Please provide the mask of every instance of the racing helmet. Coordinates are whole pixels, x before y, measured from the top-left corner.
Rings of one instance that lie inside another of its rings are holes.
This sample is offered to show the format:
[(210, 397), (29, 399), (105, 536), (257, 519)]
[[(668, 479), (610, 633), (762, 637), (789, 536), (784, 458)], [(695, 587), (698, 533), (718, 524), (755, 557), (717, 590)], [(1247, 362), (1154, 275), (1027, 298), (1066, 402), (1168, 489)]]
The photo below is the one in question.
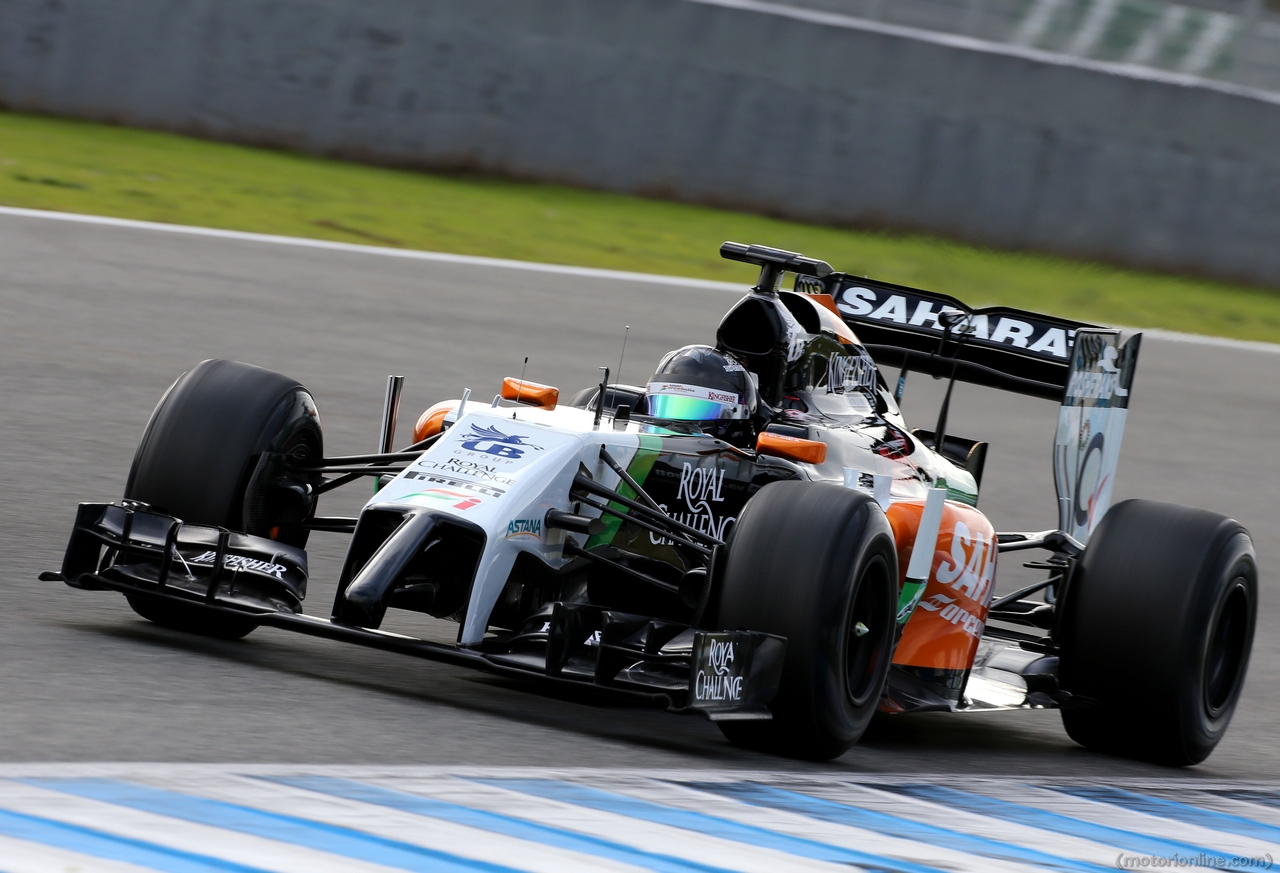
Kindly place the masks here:
[(652, 417), (667, 420), (698, 422), (713, 428), (717, 424), (748, 421), (755, 416), (758, 406), (758, 395), (755, 380), (742, 363), (725, 353), (707, 345), (689, 345), (666, 354), (646, 387), (647, 414)]

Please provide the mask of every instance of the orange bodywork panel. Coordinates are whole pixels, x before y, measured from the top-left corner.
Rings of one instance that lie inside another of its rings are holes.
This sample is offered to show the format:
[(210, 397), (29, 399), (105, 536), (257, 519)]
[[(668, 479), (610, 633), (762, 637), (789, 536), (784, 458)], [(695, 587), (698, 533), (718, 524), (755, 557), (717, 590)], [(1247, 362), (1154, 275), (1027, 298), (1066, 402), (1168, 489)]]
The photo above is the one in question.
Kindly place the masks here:
[(505, 400), (516, 401), (550, 410), (557, 406), (559, 394), (558, 388), (528, 381), (524, 381), (511, 377), (505, 377), (502, 384), (501, 397)]
[(415, 425), (413, 436), (414, 444), (437, 434), (442, 430), (445, 416), (459, 405), (455, 399), (438, 403), (427, 409), (420, 417)]
[(758, 452), (805, 463), (820, 464), (826, 460), (827, 446), (824, 442), (793, 437), (764, 431), (758, 435), (756, 446)]
[(808, 297), (814, 302), (818, 304), (821, 324), (823, 329), (833, 332), (840, 343), (851, 345), (861, 345), (856, 335), (844, 320), (831, 295), (825, 294), (809, 294)]
[[(948, 500), (944, 508), (930, 576), (918, 605), (905, 627), (894, 656), (894, 665), (964, 672), (971, 668), (985, 623), (994, 587), (997, 553), (995, 530), (986, 517), (975, 508)], [(901, 573), (906, 574), (924, 505), (924, 500), (906, 500), (893, 503), (886, 512), (897, 541)]]

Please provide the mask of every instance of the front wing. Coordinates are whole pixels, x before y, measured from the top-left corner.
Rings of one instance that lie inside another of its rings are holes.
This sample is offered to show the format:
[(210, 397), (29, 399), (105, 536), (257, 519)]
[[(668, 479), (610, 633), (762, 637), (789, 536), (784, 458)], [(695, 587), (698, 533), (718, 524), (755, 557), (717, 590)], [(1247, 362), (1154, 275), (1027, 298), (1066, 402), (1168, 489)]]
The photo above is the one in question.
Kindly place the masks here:
[(784, 638), (753, 631), (713, 632), (584, 604), (557, 602), (528, 620), (519, 632), (487, 638), (483, 647), (466, 648), (302, 614), (307, 572), (305, 552), (268, 539), (184, 522), (139, 504), (81, 504), (60, 573), (43, 573), (41, 578), (88, 590), (114, 590), (127, 596), (181, 602), (197, 609), (251, 619), (259, 624), (481, 670), (502, 676), (582, 689), (634, 704), (702, 714), (713, 720), (760, 720), (772, 718), (767, 706), (777, 691), (785, 648)]

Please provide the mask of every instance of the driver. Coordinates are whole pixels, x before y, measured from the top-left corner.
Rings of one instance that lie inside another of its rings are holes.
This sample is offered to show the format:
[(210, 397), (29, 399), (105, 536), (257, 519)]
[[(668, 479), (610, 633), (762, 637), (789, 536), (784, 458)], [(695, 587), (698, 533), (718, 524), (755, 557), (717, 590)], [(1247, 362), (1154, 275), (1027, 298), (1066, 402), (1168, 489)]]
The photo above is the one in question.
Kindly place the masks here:
[(758, 394), (755, 379), (742, 363), (727, 354), (707, 345), (688, 345), (665, 355), (647, 385), (645, 398), (647, 414), (652, 418), (693, 423), (704, 433), (735, 443), (749, 443), (754, 433), (752, 421), (758, 411)]

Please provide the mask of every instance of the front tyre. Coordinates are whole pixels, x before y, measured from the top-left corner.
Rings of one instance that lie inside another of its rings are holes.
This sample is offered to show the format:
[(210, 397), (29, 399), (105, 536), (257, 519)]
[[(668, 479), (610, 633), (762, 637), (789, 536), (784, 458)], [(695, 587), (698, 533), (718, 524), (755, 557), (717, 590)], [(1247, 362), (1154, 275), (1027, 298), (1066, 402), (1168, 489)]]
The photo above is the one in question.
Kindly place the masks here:
[(732, 531), (719, 599), (718, 625), (723, 628), (762, 631), (787, 637), (780, 689), (771, 705), (772, 721), (719, 722), (721, 729), (730, 742), (790, 757), (824, 761), (841, 755), (859, 739), (877, 708), (892, 659), (898, 568), (892, 531), (882, 510), (868, 495), (828, 483), (788, 481), (769, 484), (748, 502)]
[(139, 615), (160, 626), (192, 634), (227, 640), (240, 639), (256, 629), (257, 623), (250, 619), (210, 612), (198, 606), (144, 595), (127, 596), (130, 607)]
[(1059, 629), (1061, 687), (1095, 705), (1062, 710), (1064, 726), (1073, 740), (1093, 750), (1175, 766), (1193, 765), (1207, 758), (1226, 731), (1243, 687), (1257, 616), (1257, 564), (1251, 540), (1239, 522), (1206, 511), (1152, 501), (1130, 500), (1113, 506), (1096, 529), (1065, 595)]
[[(288, 475), (283, 457), (302, 463), (323, 457), (323, 441), (318, 413), (309, 392), (295, 380), (255, 366), (223, 360), (205, 360), (178, 378), (155, 408), (136, 452), (124, 495), (191, 524), (218, 526), (302, 547), (309, 531), (298, 523), (314, 513), (316, 503), (307, 486)], [(199, 607), (140, 595), (128, 599), (136, 613), (162, 626), (203, 635), (232, 639), (244, 636), (256, 627), (254, 622)]]

